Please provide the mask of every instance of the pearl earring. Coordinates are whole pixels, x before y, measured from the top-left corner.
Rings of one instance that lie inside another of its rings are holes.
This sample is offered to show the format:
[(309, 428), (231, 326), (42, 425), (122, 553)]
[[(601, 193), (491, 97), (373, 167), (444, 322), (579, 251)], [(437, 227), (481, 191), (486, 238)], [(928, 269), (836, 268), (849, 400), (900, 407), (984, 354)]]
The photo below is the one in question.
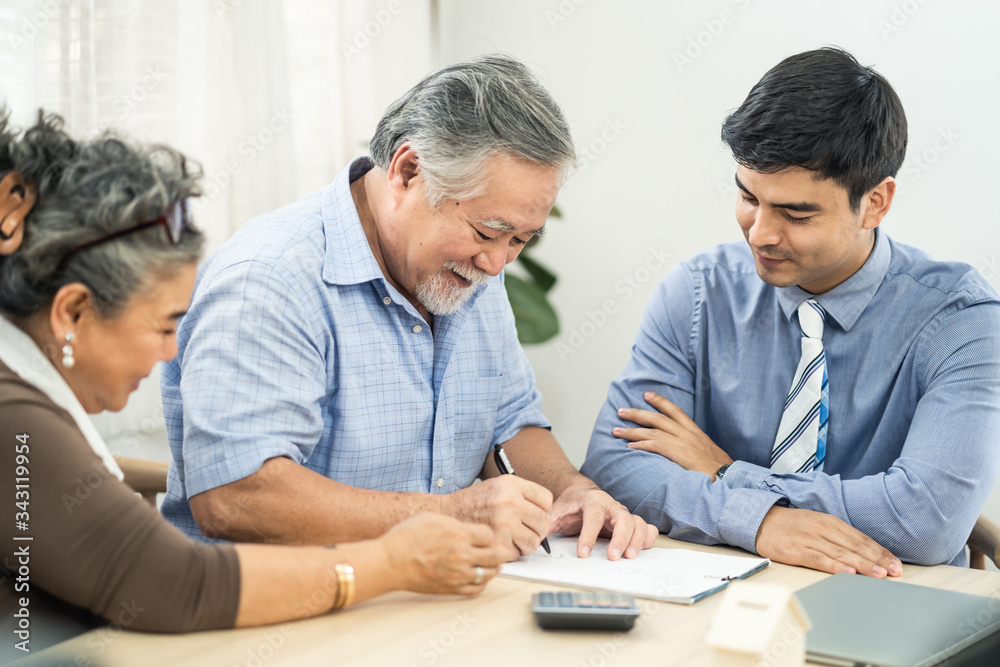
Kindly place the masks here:
[(74, 334), (70, 332), (65, 334), (65, 343), (62, 348), (63, 356), (62, 363), (65, 368), (70, 369), (75, 365), (74, 352), (72, 345), (72, 342), (74, 338)]

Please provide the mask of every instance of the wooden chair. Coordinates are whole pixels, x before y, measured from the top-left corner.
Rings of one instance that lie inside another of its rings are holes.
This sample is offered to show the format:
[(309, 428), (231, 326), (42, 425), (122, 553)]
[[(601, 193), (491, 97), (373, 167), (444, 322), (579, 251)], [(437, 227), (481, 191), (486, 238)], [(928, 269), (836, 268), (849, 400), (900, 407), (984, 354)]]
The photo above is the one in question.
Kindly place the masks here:
[(115, 457), (124, 474), (124, 482), (141, 495), (143, 499), (155, 507), (156, 503), (156, 494), (166, 491), (168, 464), (163, 462), (123, 457)]
[(1000, 525), (983, 515), (980, 515), (967, 541), (970, 548), (970, 567), (974, 569), (985, 570), (987, 558), (1000, 567)]

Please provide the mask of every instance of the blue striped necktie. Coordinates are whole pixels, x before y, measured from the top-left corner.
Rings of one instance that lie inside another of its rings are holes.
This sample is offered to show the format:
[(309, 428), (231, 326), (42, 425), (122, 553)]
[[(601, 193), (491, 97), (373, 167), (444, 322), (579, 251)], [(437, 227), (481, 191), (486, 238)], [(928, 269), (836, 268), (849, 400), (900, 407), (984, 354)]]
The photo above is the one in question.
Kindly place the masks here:
[(813, 298), (801, 303), (798, 309), (799, 326), (801, 333), (801, 358), (790, 388), (772, 451), (770, 468), (779, 473), (822, 471), (825, 456), (828, 422), (829, 392), (826, 359), (822, 338), (826, 312)]

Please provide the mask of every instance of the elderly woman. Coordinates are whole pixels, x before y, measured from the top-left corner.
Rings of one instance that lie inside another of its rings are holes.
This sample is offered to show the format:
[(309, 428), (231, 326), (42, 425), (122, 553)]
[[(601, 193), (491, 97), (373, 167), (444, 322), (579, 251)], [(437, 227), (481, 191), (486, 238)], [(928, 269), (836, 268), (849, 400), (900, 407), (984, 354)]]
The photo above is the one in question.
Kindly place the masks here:
[(131, 629), (182, 631), (262, 624), (315, 615), (393, 590), (475, 595), (496, 572), (505, 555), (493, 545), (491, 529), (436, 515), (419, 515), (375, 540), (322, 548), (194, 544), (121, 482), (122, 473), (86, 414), (121, 409), (156, 362), (172, 359), (176, 351), (175, 330), (189, 303), (204, 238), (191, 224), (185, 201), (197, 193), (197, 182), (183, 156), (166, 147), (136, 148), (111, 136), (77, 144), (62, 131), (59, 118), (43, 118), (19, 139), (7, 129), (7, 114), (0, 108), (0, 463), (0, 497), (9, 505), (0, 528), (0, 611), (9, 620), (43, 590), (71, 609), (82, 608), (112, 620), (125, 609), (141, 610), (130, 623)]

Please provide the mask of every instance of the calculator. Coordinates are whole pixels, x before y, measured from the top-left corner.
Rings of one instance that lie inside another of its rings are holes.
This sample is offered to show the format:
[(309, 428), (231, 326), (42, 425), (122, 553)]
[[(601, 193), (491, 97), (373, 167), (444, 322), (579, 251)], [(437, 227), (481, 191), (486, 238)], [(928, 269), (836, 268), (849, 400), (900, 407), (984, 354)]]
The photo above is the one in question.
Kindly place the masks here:
[(547, 629), (565, 629), (588, 630), (627, 631), (632, 628), (640, 612), (633, 597), (625, 594), (596, 591), (544, 591), (532, 595), (532, 610), (540, 627)]

